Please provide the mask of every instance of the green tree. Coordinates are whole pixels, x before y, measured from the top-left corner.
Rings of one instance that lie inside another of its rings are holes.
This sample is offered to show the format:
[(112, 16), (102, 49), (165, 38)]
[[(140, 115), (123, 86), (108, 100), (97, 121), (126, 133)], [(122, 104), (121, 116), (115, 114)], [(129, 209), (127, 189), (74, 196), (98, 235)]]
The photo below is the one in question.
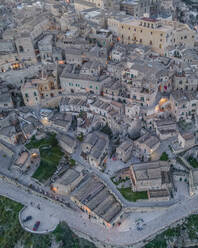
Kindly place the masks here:
[(163, 152), (160, 158), (161, 161), (168, 161), (169, 158), (167, 153), (165, 152)]

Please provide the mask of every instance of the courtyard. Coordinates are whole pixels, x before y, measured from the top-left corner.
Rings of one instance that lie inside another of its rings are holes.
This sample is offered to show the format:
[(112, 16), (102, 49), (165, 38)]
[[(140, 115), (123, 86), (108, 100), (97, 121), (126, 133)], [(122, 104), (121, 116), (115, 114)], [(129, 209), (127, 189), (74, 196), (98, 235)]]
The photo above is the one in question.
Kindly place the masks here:
[(33, 135), (33, 137), (30, 142), (25, 146), (29, 149), (34, 148), (38, 148), (40, 152), (40, 157), (41, 157), (40, 161), (40, 165), (35, 172), (34, 171), (33, 177), (42, 182), (47, 180), (48, 179), (53, 175), (56, 170), (60, 160), (62, 157), (64, 153), (62, 152), (57, 140), (55, 134), (47, 134), (47, 137), (40, 140), (36, 140)]

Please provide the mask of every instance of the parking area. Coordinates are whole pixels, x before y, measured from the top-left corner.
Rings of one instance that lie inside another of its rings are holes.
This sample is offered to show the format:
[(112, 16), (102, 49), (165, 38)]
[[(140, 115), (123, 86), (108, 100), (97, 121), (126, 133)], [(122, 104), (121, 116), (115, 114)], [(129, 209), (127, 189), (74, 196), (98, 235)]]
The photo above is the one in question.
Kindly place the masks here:
[[(47, 233), (55, 229), (58, 223), (58, 218), (56, 218), (54, 211), (51, 209), (49, 209), (39, 204), (37, 204), (31, 203), (30, 206), (24, 208), (21, 212), (19, 216), (22, 227), (28, 231), (36, 233)], [(34, 231), (33, 229), (36, 222), (40, 222), (39, 226)]]
[(121, 224), (118, 228), (120, 232), (123, 232), (136, 229), (134, 230), (142, 231), (145, 227), (149, 225), (149, 222), (154, 220), (155, 219), (157, 220), (158, 217), (162, 215), (163, 215), (166, 210), (154, 210), (156, 211), (146, 212), (137, 212), (129, 213), (127, 217), (125, 218), (124, 219)]

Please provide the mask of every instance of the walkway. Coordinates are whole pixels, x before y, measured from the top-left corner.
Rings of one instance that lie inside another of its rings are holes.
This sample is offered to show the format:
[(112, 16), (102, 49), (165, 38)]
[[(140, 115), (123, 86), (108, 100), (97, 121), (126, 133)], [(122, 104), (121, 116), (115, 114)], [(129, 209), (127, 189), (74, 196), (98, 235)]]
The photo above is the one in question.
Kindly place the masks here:
[[(36, 204), (40, 204), (41, 212), (40, 216), (44, 216), (41, 220), (41, 225), (45, 223), (49, 223), (51, 225), (55, 218), (57, 223), (60, 221), (66, 221), (71, 228), (102, 242), (109, 243), (116, 246), (126, 247), (128, 245), (134, 244), (143, 240), (160, 231), (179, 220), (191, 214), (195, 211), (198, 211), (198, 196), (186, 201), (180, 202), (171, 207), (166, 210), (162, 211), (162, 214), (151, 220), (147, 220), (145, 228), (141, 231), (138, 231), (134, 228), (124, 232), (120, 232), (118, 228), (108, 229), (104, 229), (103, 226), (90, 222), (90, 220), (80, 213), (72, 210), (59, 204), (39, 196), (32, 192), (24, 190), (19, 184), (17, 188), (14, 184), (9, 183), (4, 180), (0, 179), (0, 194), (8, 197), (27, 206), (30, 206), (30, 202), (34, 202)], [(49, 219), (44, 213), (53, 214)]]

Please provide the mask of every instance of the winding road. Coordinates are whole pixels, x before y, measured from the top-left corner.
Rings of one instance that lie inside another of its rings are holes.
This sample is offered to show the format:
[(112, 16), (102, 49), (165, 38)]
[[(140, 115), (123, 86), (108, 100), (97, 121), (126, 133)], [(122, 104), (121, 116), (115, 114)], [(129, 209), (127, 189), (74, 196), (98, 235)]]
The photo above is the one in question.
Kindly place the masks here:
[[(198, 211), (198, 195), (187, 201), (180, 202), (162, 211), (160, 217), (159, 215), (146, 223), (145, 228), (141, 231), (137, 231), (135, 227), (132, 228), (126, 231), (121, 231), (119, 226), (111, 229), (106, 229), (102, 226), (90, 221), (87, 216), (77, 211), (75, 211), (59, 203), (49, 199), (25, 187), (24, 186), (9, 179), (0, 177), (0, 194), (23, 204), (27, 208), (25, 212), (36, 215), (32, 217), (38, 220), (39, 216), (44, 216), (41, 220), (41, 228), (45, 226), (47, 232), (53, 224), (55, 225), (62, 221), (66, 221), (72, 230), (76, 231), (84, 236), (89, 237), (95, 242), (99, 242), (102, 244), (112, 245), (115, 247), (129, 247), (151, 237), (169, 226), (186, 217), (194, 212)], [(36, 205), (40, 204), (41, 208), (38, 216), (36, 216), (37, 211), (32, 212), (31, 201)]]

